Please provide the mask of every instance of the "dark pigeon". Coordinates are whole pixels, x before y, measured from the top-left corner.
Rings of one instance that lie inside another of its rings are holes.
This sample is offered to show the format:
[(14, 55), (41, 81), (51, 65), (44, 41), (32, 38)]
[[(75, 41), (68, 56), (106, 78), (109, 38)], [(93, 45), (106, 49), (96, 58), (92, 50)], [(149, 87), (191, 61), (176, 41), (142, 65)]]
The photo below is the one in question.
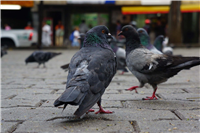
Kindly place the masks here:
[(116, 55), (117, 59), (117, 64), (118, 62), (117, 66), (117, 70), (121, 70), (123, 72), (121, 73), (123, 76), (124, 72), (128, 72), (127, 68), (126, 67), (126, 57), (125, 53), (126, 55), (125, 49), (121, 48), (117, 46), (117, 39), (113, 36), (111, 37), (113, 38), (108, 40), (111, 47), (113, 51)]
[(6, 46), (2, 46), (1, 49), (1, 57), (2, 57), (7, 54), (6, 48), (8, 47)]
[(99, 111), (96, 113), (111, 113), (113, 112), (103, 110), (101, 103), (101, 97), (107, 87), (110, 83), (117, 70), (117, 65), (115, 53), (114, 53), (109, 45), (107, 40), (110, 36), (109, 29), (105, 26), (96, 26), (89, 30), (86, 34), (84, 41), (83, 46), (72, 58), (69, 64), (69, 68), (66, 86), (66, 89), (59, 98), (55, 100), (54, 105), (56, 107), (62, 105), (64, 105), (63, 111), (68, 104), (73, 105), (77, 105), (80, 107), (75, 111), (74, 115), (80, 117), (88, 111), (93, 111), (89, 109), (92, 108), (95, 103), (97, 103), (99, 107)]
[(170, 56), (162, 54), (156, 54), (147, 49), (142, 45), (138, 34), (136, 30), (129, 25), (127, 25), (122, 28), (122, 31), (118, 34), (120, 35), (124, 35), (126, 38), (126, 62), (129, 69), (136, 77), (139, 81), (140, 82), (140, 86), (134, 86), (128, 89), (129, 90), (133, 90), (137, 88), (140, 88), (144, 86), (144, 84), (148, 83), (153, 87), (154, 91), (151, 97), (144, 98), (144, 100), (148, 100), (157, 99), (155, 95), (157, 89), (157, 85), (168, 80), (170, 78), (177, 74), (182, 70), (190, 69), (190, 68), (195, 66), (200, 65), (200, 57), (184, 57)]
[(38, 67), (42, 64), (43, 64), (45, 68), (45, 63), (54, 57), (61, 54), (61, 53), (50, 52), (36, 51), (34, 52), (33, 52), (30, 56), (26, 58), (25, 62), (26, 64), (31, 63), (37, 62), (38, 63)]

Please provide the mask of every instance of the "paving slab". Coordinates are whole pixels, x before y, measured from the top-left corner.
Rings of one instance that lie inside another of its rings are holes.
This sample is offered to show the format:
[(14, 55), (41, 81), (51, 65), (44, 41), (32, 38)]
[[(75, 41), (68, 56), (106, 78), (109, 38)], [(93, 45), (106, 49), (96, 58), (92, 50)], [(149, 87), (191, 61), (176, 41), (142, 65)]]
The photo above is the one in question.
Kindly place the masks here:
[(162, 121), (138, 121), (138, 124), (142, 133), (162, 133), (160, 132), (167, 133), (171, 133), (169, 132), (175, 133), (173, 132), (180, 133), (198, 133), (200, 130), (199, 126), (199, 122), (193, 121), (179, 121), (173, 120), (175, 121), (168, 121), (164, 120)]
[(103, 132), (119, 132), (117, 131), (124, 132), (133, 132), (134, 130), (131, 124), (127, 121), (122, 122), (120, 121), (107, 121), (99, 119), (93, 119), (89, 120), (85, 119), (86, 120), (76, 121), (69, 121), (61, 120), (47, 121), (49, 122), (43, 121), (27, 121), (22, 124), (24, 125), (20, 125), (14, 133), (18, 133), (30, 131), (28, 132), (50, 132), (54, 133), (61, 132), (78, 132), (82, 133), (87, 132)]
[[(73, 115), (78, 107), (69, 105), (68, 105), (63, 112), (63, 106), (57, 107), (52, 106), (54, 102), (65, 89), (68, 72), (64, 72), (60, 67), (60, 66), (70, 62), (72, 56), (77, 50), (53, 50), (53, 52), (62, 52), (63, 54), (54, 58), (46, 63), (47, 68), (40, 67), (36, 69), (37, 63), (32, 63), (25, 65), (24, 59), (31, 54), (34, 50), (8, 50), (8, 54), (2, 58), (1, 63), (2, 72), (1, 89), (1, 120), (2, 132), (25, 133), (29, 132), (31, 133), (70, 132), (81, 132), (122, 133), (126, 132), (135, 133), (151, 133), (186, 132), (197, 133), (199, 130), (200, 100), (199, 96), (200, 88), (200, 84), (199, 80), (200, 76), (200, 67), (195, 67), (189, 70), (183, 71), (166, 82), (159, 85), (156, 93), (158, 100), (143, 101), (142, 98), (152, 95), (153, 90), (151, 86), (147, 84), (142, 88), (137, 89), (139, 93), (137, 94), (133, 91), (124, 91), (128, 88), (139, 85), (139, 83), (135, 76), (130, 72), (120, 75), (121, 71), (118, 71), (102, 97), (102, 105), (105, 110), (113, 111), (113, 114), (96, 114), (92, 112), (84, 115), (82, 119), (77, 118)], [(174, 53), (191, 56), (199, 56), (196, 48), (194, 49), (174, 49)], [(96, 103), (92, 108), (96, 111), (98, 111), (98, 107)], [(52, 50), (44, 50), (48, 52)]]
[(2, 121), (1, 124), (1, 132), (4, 133), (9, 133), (13, 132), (16, 128), (18, 126), (19, 122), (6, 122)]

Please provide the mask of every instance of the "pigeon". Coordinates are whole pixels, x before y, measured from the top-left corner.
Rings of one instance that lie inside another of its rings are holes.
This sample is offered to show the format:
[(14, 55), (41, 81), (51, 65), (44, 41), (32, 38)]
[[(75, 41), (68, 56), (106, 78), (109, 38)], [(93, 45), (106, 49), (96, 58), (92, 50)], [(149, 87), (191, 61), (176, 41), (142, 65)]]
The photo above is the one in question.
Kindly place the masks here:
[[(172, 57), (173, 53), (173, 48), (168, 46), (167, 46), (169, 38), (168, 40), (168, 37), (166, 37), (163, 42), (162, 44), (163, 48), (162, 47), (162, 52), (167, 55), (171, 55)], [(180, 55), (178, 55), (178, 56), (182, 56)], [(176, 56), (177, 56), (177, 55), (176, 55)]]
[(52, 58), (56, 56), (61, 54), (62, 53), (48, 52), (40, 51), (37, 51), (33, 52), (30, 56), (26, 58), (25, 62), (26, 64), (36, 62), (38, 63), (38, 67), (36, 68), (39, 68), (40, 64), (43, 64), (44, 68), (45, 66), (46, 68), (45, 63), (46, 62)]
[[(142, 28), (138, 28), (140, 29), (137, 29), (137, 33), (138, 32), (141, 43), (141, 44), (154, 53), (159, 54), (163, 54), (163, 53), (154, 47), (150, 42), (150, 38), (146, 30)], [(159, 38), (158, 40), (160, 41), (162, 39)]]
[(140, 84), (139, 86), (134, 86), (128, 89), (129, 90), (131, 91), (137, 88), (141, 88), (142, 87), (147, 83), (148, 83), (152, 86), (154, 90), (152, 96), (150, 97), (145, 98), (142, 100), (148, 100), (157, 99), (156, 95), (155, 94), (157, 89), (157, 85), (166, 81), (170, 78), (174, 76), (184, 69), (190, 69), (190, 68), (195, 66), (200, 65), (200, 57), (184, 57), (170, 56), (162, 54), (158, 54), (154, 53), (146, 48), (142, 45), (138, 34), (136, 30), (129, 25), (127, 25), (123, 27), (119, 35), (124, 35), (126, 39), (126, 60), (127, 66), (132, 73), (139, 80)]
[(113, 36), (112, 35), (112, 39), (108, 39), (108, 41), (113, 51), (116, 55), (117, 59), (117, 64), (118, 62), (117, 66), (117, 70), (122, 70), (121, 76), (122, 75), (124, 74), (124, 72), (128, 72), (128, 70), (126, 68), (126, 59), (125, 61), (126, 56), (125, 53), (126, 55), (125, 49), (121, 48), (117, 46), (117, 39)]
[(1, 49), (1, 57), (2, 57), (7, 54), (6, 48), (8, 47), (6, 46), (2, 46)]
[(72, 58), (69, 64), (69, 68), (67, 80), (66, 85), (66, 90), (62, 93), (60, 97), (55, 100), (54, 105), (56, 107), (62, 105), (64, 105), (63, 111), (68, 104), (80, 106), (77, 109), (74, 114), (78, 117), (82, 117), (84, 113), (95, 111), (90, 109), (96, 102), (99, 107), (99, 111), (96, 112), (96, 114), (101, 113), (112, 113), (110, 110), (106, 111), (102, 108), (101, 103), (101, 97), (107, 87), (110, 83), (116, 72), (117, 68), (117, 63), (115, 54), (109, 45), (107, 39), (111, 36), (107, 27), (103, 25), (99, 25), (92, 28), (86, 33), (84, 41), (83, 46)]
[(158, 35), (160, 36), (157, 36), (155, 40), (153, 45), (157, 48), (156, 49), (160, 51), (161, 53), (163, 50), (163, 46), (164, 36), (162, 35)]

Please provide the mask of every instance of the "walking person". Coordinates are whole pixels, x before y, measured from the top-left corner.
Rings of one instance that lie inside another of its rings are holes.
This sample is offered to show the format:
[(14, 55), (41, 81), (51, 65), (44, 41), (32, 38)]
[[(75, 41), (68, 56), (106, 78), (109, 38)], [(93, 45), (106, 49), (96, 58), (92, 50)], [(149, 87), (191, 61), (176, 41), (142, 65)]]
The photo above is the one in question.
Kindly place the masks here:
[(42, 33), (42, 46), (43, 46), (47, 47), (51, 45), (52, 41), (51, 43), (51, 33), (52, 33), (50, 25), (50, 21), (46, 21), (46, 22), (47, 23), (43, 22)]
[(56, 45), (58, 46), (62, 46), (63, 44), (64, 28), (64, 26), (63, 26), (61, 21), (58, 21), (58, 23), (55, 27), (56, 35)]

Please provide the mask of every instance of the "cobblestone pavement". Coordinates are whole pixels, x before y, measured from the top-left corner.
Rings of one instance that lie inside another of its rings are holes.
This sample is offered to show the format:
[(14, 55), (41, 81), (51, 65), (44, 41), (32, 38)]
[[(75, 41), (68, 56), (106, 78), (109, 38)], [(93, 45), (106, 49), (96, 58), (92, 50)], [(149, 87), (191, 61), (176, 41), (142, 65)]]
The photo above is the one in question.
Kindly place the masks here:
[[(1, 131), (7, 133), (29, 133), (78, 132), (107, 132), (111, 133), (132, 132), (152, 133), (179, 132), (199, 132), (200, 118), (200, 85), (199, 80), (200, 70), (199, 66), (195, 67), (188, 71), (181, 71), (178, 75), (164, 83), (159, 85), (157, 93), (158, 100), (143, 101), (142, 98), (152, 95), (153, 89), (147, 85), (144, 88), (138, 89), (139, 94), (134, 93), (136, 91), (128, 92), (124, 90), (130, 87), (139, 84), (136, 78), (130, 73), (126, 73), (123, 75), (116, 74), (108, 88), (106, 90), (102, 98), (102, 104), (105, 109), (108, 109), (115, 112), (112, 114), (98, 114), (90, 113), (84, 116), (82, 120), (75, 119), (73, 115), (77, 107), (69, 105), (62, 113), (62, 107), (56, 109), (53, 105), (54, 100), (59, 97), (61, 93), (65, 90), (65, 84), (68, 73), (60, 69), (61, 65), (68, 63), (73, 55), (78, 50), (55, 50), (63, 53), (62, 55), (58, 56), (46, 63), (47, 69), (42, 66), (38, 69), (36, 63), (25, 65), (24, 59), (34, 51), (32, 50), (10, 50), (2, 59), (1, 102)], [(199, 56), (199, 48), (183, 49), (174, 49), (174, 54), (181, 54), (185, 56)], [(93, 108), (97, 111), (98, 109), (96, 104)]]

